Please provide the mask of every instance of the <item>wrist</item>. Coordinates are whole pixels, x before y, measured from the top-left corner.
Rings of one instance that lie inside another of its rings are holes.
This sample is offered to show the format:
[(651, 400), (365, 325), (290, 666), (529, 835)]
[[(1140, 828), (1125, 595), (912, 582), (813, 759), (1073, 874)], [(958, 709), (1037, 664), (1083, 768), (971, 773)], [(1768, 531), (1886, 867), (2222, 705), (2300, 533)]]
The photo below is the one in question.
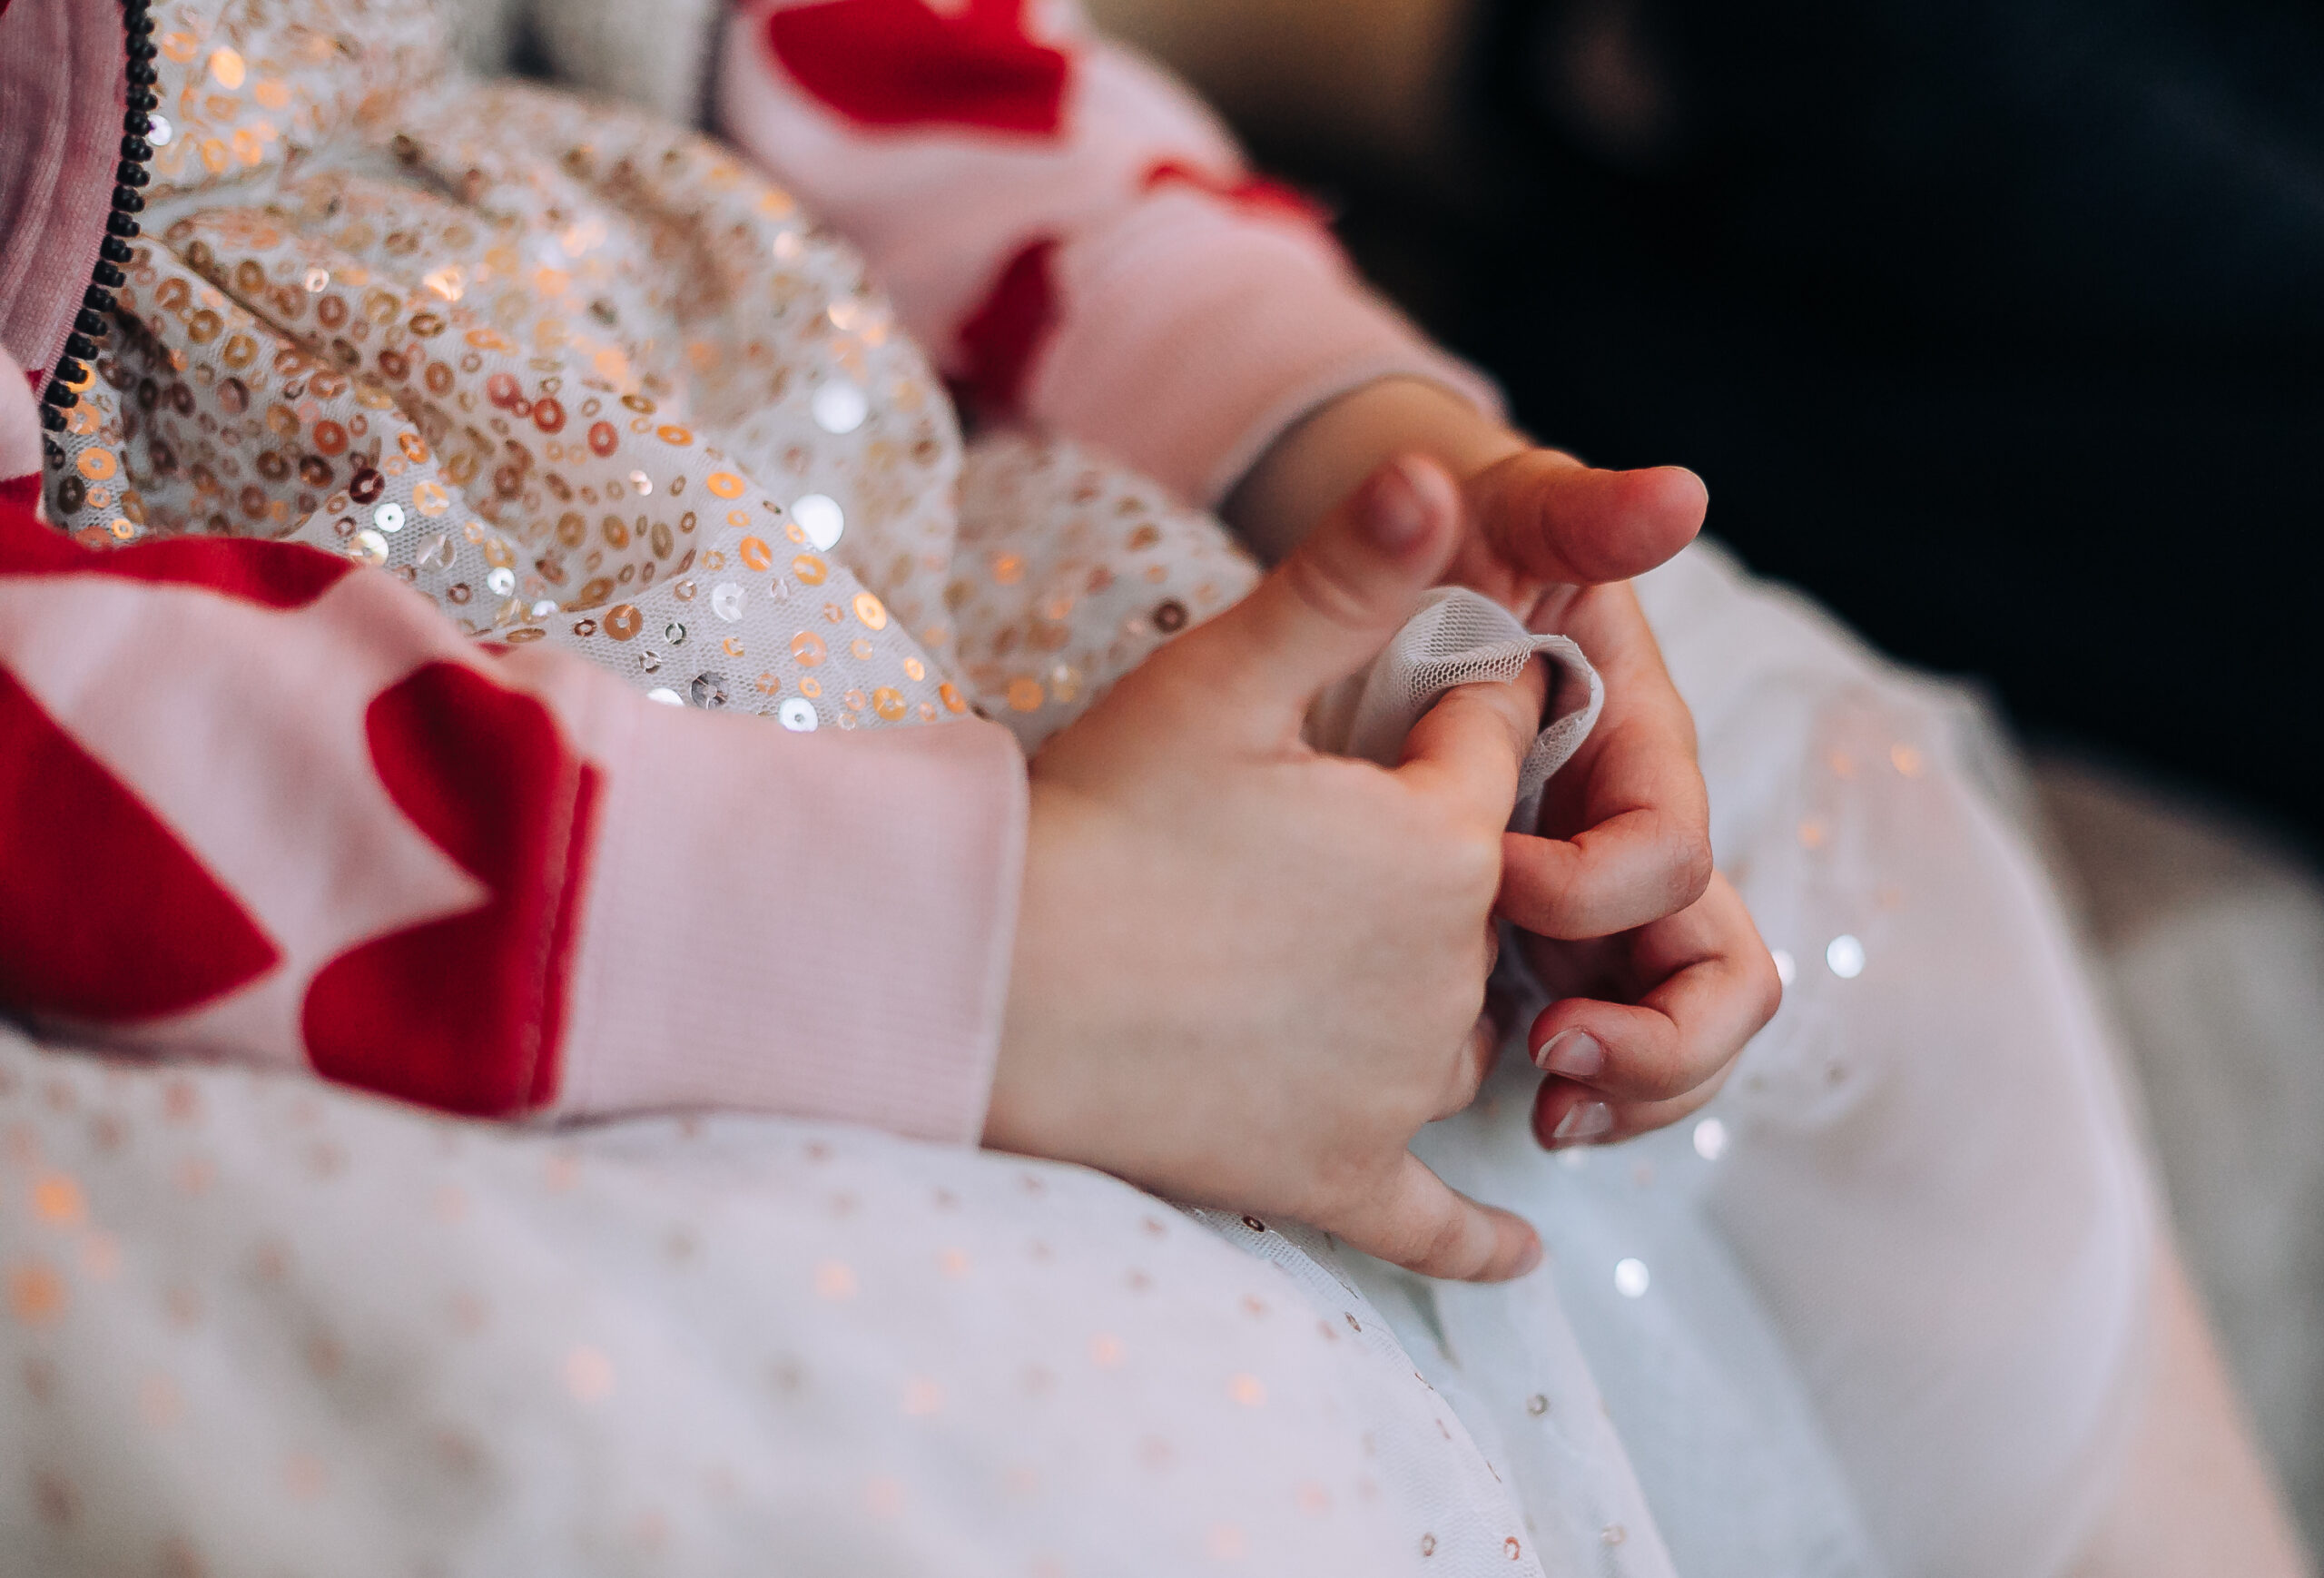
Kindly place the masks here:
[(1397, 455), (1419, 452), (1436, 460), (1460, 481), (1530, 446), (1529, 441), (1447, 389), (1420, 379), (1396, 376), (1364, 385), (1320, 406), (1285, 430), (1245, 475), (1222, 506), (1222, 514), (1249, 545), (1271, 562), (1282, 557), (1383, 462)]

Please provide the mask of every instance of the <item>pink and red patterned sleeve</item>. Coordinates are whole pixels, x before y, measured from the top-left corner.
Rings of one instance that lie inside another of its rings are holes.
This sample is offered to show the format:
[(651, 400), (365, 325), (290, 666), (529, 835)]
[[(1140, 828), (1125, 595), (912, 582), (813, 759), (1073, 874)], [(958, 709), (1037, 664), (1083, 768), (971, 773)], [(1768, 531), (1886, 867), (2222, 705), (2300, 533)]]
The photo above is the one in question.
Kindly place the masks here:
[[(858, 1121), (917, 1137), (972, 1142), (979, 1135), (1007, 985), (1025, 809), (1021, 756), (1005, 730), (975, 721), (877, 734), (791, 734), (753, 719), (658, 706), (576, 657), (528, 648), (496, 656), (464, 641), (427, 603), (387, 576), (296, 544), (181, 538), (100, 553), (35, 519), (25, 478), (0, 478), (0, 1012), (124, 1049), (218, 1055), (290, 1068), (458, 1113), (507, 1118), (724, 1106)], [(0, 462), (38, 463), (38, 424), (21, 372), (0, 356)]]
[(715, 89), (720, 127), (862, 248), (908, 324), (981, 413), (1016, 419), (1108, 449), (1197, 503), (1215, 505), (1283, 429), (1330, 398), (1387, 375), (1428, 378), (1491, 409), (1497, 397), (1479, 374), (1429, 344), (1357, 281), (1309, 204), (1251, 173), (1231, 137), (1196, 99), (1140, 58), (1091, 35), (1074, 5), (1041, 0), (747, 0), (731, 15)]

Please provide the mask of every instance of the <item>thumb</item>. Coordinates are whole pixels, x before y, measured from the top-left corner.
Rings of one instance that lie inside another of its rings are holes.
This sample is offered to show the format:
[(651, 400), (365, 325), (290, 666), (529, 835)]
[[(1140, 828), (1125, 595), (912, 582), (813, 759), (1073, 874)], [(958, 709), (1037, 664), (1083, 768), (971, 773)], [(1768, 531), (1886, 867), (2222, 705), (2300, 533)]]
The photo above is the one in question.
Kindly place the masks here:
[(1463, 492), (1481, 535), (1504, 562), (1541, 579), (1569, 585), (1600, 584), (1630, 578), (1659, 566), (1693, 540), (1705, 522), (1709, 493), (1693, 472), (1673, 466), (1620, 471), (1593, 468), (1555, 450), (1531, 449), (1512, 455), (1469, 478)]
[(1216, 665), (1236, 681), (1229, 690), (1279, 708), (1293, 725), (1322, 688), (1366, 665), (1384, 647), (1441, 573), (1456, 546), (1461, 504), (1457, 488), (1444, 470), (1426, 459), (1408, 455), (1383, 464), (1239, 605), (1180, 641), (1187, 660)]

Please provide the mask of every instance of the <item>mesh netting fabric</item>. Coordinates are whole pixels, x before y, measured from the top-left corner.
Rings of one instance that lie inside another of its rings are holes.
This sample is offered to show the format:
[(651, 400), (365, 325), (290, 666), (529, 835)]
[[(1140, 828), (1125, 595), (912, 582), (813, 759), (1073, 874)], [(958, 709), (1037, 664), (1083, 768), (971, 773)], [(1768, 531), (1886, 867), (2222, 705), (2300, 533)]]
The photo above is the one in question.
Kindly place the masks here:
[(1434, 590), (1371, 667), (1326, 691), (1310, 715), (1308, 735), (1316, 747), (1393, 766), (1412, 725), (1443, 695), (1462, 684), (1513, 679), (1537, 656), (1548, 661), (1552, 676), (1542, 727), (1523, 762), (1512, 827), (1531, 828), (1547, 781), (1573, 756), (1594, 726), (1603, 705), (1604, 683), (1578, 646), (1566, 636), (1531, 633), (1505, 608), (1472, 590), (1450, 587)]

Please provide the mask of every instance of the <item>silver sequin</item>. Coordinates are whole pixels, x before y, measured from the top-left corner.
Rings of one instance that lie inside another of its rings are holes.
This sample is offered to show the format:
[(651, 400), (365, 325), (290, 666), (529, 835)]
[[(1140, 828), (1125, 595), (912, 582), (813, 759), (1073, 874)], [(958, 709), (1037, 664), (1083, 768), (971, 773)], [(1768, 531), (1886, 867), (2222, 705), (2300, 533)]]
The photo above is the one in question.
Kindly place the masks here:
[(792, 506), (792, 515), (818, 552), (828, 552), (840, 541), (844, 529), (844, 516), (837, 502), (825, 495), (811, 494), (796, 499)]
[(812, 417), (818, 426), (835, 436), (852, 433), (863, 423), (868, 414), (868, 401), (863, 391), (852, 382), (834, 382), (824, 385), (815, 392), (812, 401)]
[(1707, 1161), (1716, 1161), (1723, 1156), (1728, 1145), (1728, 1134), (1723, 1121), (1716, 1118), (1709, 1118), (1697, 1122), (1692, 1134), (1693, 1147), (1698, 1155)]

